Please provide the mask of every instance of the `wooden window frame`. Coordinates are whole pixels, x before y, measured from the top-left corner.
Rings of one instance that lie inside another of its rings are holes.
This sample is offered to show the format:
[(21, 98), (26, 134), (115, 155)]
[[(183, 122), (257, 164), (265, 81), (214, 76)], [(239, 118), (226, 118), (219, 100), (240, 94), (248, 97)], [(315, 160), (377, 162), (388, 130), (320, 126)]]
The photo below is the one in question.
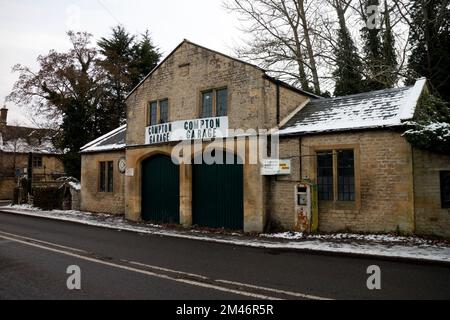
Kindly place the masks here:
[(221, 117), (223, 117), (228, 116), (230, 108), (230, 93), (228, 89), (228, 86), (221, 86), (219, 87), (206, 89), (204, 90), (200, 90), (199, 101), (200, 101), (199, 106), (198, 115), (199, 113), (199, 118), (204, 118), (203, 115), (203, 95), (207, 93), (211, 92), (212, 96), (212, 116), (210, 117), (220, 117), (218, 116), (217, 107), (217, 98), (218, 92), (223, 90), (227, 90), (227, 104), (226, 111), (227, 109), (226, 115), (222, 115)]
[[(164, 123), (169, 123), (170, 121), (170, 100), (169, 98), (165, 98), (163, 99), (153, 100), (148, 103), (147, 112), (147, 126), (151, 126), (163, 124), (161, 121), (161, 102), (166, 101), (167, 101), (167, 122)], [(156, 124), (152, 124), (152, 114), (151, 110), (152, 106), (155, 102), (156, 104)]]
[[(310, 147), (311, 154), (315, 155), (320, 152), (333, 151), (333, 200), (327, 201), (320, 201), (321, 206), (326, 208), (340, 210), (361, 210), (361, 193), (360, 152), (360, 145), (352, 144), (350, 145), (327, 145), (316, 147)], [(338, 167), (338, 156), (337, 152), (342, 150), (353, 150), (354, 154), (354, 163), (355, 185), (355, 201), (342, 201), (338, 200)], [(316, 156), (313, 162), (312, 160), (312, 167), (311, 178), (317, 182), (317, 158)]]
[[(114, 161), (99, 161), (98, 168), (98, 191), (99, 193), (110, 194), (114, 193), (114, 179), (115, 181), (114, 172)], [(105, 169), (103, 173), (102, 172), (102, 168), (103, 164)], [(102, 181), (102, 177), (104, 181), (104, 185), (103, 187)], [(111, 174), (111, 180), (110, 177), (110, 172)], [(109, 170), (111, 167), (111, 171)]]

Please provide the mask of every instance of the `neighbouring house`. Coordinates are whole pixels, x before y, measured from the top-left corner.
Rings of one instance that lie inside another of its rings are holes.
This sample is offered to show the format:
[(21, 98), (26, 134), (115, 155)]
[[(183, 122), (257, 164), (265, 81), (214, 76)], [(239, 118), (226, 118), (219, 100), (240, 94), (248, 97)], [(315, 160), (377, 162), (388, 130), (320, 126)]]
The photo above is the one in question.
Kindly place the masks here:
[(51, 133), (49, 130), (36, 128), (31, 124), (16, 121), (17, 117), (12, 117), (9, 120), (8, 111), (5, 107), (0, 110), (0, 200), (9, 200), (13, 199), (14, 189), (17, 185), (18, 179), (26, 174), (28, 167), (29, 153), (33, 154), (32, 162), (34, 183), (52, 181), (64, 175), (64, 167), (60, 159), (61, 151), (57, 150), (53, 145), (50, 138)]
[[(427, 93), (426, 81), (421, 79), (413, 86), (329, 99), (322, 98), (269, 77), (263, 69), (185, 40), (170, 54), (130, 93), (127, 99), (127, 125), (117, 129), (82, 148), (81, 210), (124, 215), (130, 220), (236, 230), (259, 233), (269, 226), (292, 230), (375, 232), (403, 232), (450, 237), (450, 157), (418, 150), (412, 147), (402, 135), (405, 130), (405, 121), (413, 119), (419, 104), (419, 98)], [(232, 129), (249, 130), (270, 130), (279, 137), (280, 162), (267, 161), (251, 163), (252, 135), (232, 135)], [(232, 164), (212, 164), (198, 155), (207, 153), (237, 160)], [(235, 145), (220, 144), (221, 137), (232, 137)], [(171, 159), (173, 154), (193, 161), (179, 163)], [(180, 147), (180, 141), (197, 141), (186, 149)], [(211, 152), (211, 143), (215, 139), (218, 143)]]

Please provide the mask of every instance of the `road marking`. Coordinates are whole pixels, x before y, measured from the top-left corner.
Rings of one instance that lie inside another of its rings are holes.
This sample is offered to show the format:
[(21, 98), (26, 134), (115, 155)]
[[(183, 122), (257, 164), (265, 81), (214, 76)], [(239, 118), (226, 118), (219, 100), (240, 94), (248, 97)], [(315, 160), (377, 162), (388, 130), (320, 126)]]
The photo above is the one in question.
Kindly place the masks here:
[(209, 280), (209, 278), (201, 275), (184, 272), (174, 270), (160, 267), (156, 266), (139, 263), (137, 262), (122, 260), (123, 261), (130, 264), (138, 266), (145, 267), (161, 271), (163, 271), (171, 273), (178, 274), (191, 277), (198, 278), (204, 280)]
[(4, 235), (11, 236), (22, 239), (35, 242), (53, 246), (56, 247), (82, 253), (88, 253), (87, 251), (66, 246), (56, 244), (44, 241), (26, 237), (13, 234), (2, 231), (0, 231), (0, 235), (2, 234)]
[(158, 278), (205, 288), (212, 289), (219, 291), (235, 294), (258, 299), (267, 300), (282, 300), (275, 297), (238, 290), (230, 289), (223, 287), (191, 280), (187, 280), (183, 279), (175, 278), (169, 276), (147, 271), (125, 266), (92, 258), (69, 252), (53, 248), (38, 244), (28, 242), (20, 240), (6, 236), (0, 235), (0, 239), (1, 238), (25, 245), (34, 247), (53, 252), (72, 257), (87, 261), (104, 265), (116, 268), (146, 275)]
[[(281, 299), (266, 295), (253, 293), (245, 291), (226, 288), (224, 287), (198, 281), (185, 279), (176, 278), (166, 275), (126, 266), (89, 257), (84, 256), (74, 253), (55, 249), (41, 244), (49, 245), (55, 247), (87, 254), (88, 252), (86, 251), (39, 240), (18, 235), (0, 231), (0, 238), (30, 246), (77, 258), (91, 262), (97, 263), (125, 270), (139, 273), (159, 278), (187, 284), (195, 286), (203, 287), (259, 299), (268, 300), (281, 300)], [(300, 298), (315, 300), (333, 300), (328, 298), (288, 291), (253, 285), (243, 283), (224, 280), (211, 280), (210, 278), (200, 275), (141, 263), (132, 261), (122, 260), (122, 262), (131, 264), (137, 266), (148, 268), (165, 272), (197, 278), (201, 281), (209, 280), (218, 283), (242, 287)], [(15, 238), (27, 240), (23, 241)], [(28, 242), (32, 241), (36, 243)]]
[(258, 286), (246, 284), (238, 282), (229, 281), (225, 280), (216, 280), (216, 282), (226, 284), (234, 285), (236, 286), (249, 288), (253, 289), (262, 290), (275, 293), (303, 298), (311, 300), (334, 300), (332, 299), (317, 296), (299, 293), (290, 291), (286, 291), (277, 289), (270, 288)]

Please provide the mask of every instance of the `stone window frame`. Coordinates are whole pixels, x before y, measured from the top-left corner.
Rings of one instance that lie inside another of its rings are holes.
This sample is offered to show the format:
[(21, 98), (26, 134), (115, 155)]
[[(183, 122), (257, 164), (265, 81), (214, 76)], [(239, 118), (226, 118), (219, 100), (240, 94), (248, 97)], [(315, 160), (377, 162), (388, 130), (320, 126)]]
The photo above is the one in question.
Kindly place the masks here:
[(147, 127), (152, 126), (151, 121), (151, 106), (153, 103), (157, 103), (157, 118), (156, 125), (162, 124), (161, 121), (161, 102), (166, 101), (167, 101), (167, 122), (165, 123), (169, 123), (171, 118), (170, 119), (171, 115), (170, 99), (168, 98), (161, 98), (163, 99), (158, 99), (149, 101), (147, 105), (146, 112), (146, 119)]
[(213, 100), (212, 105), (213, 110), (212, 111), (212, 117), (218, 117), (217, 112), (217, 95), (218, 91), (225, 90), (227, 90), (227, 114), (222, 117), (229, 116), (230, 108), (231, 102), (230, 104), (231, 99), (229, 87), (228, 85), (224, 85), (222, 86), (217, 86), (212, 88), (210, 87), (202, 89), (199, 90), (199, 96), (198, 94), (199, 99), (197, 111), (198, 117), (201, 118), (203, 117), (203, 94), (210, 92), (212, 92), (212, 96)]
[[(107, 194), (113, 194), (115, 189), (114, 184), (115, 179), (114, 168), (114, 161), (112, 160), (106, 160), (102, 161), (99, 161), (98, 164), (98, 193)], [(103, 173), (104, 183), (105, 183), (104, 190), (102, 190), (102, 164), (106, 165), (105, 166), (105, 172)], [(111, 168), (113, 168), (111, 172), (112, 176), (111, 190), (109, 190), (110, 181), (109, 180), (109, 172), (110, 164), (112, 164)]]
[[(315, 155), (320, 152), (333, 151), (333, 200), (329, 201), (319, 201), (320, 206), (328, 209), (345, 210), (361, 210), (361, 163), (360, 146), (357, 144), (338, 144), (334, 145), (327, 145), (310, 147), (311, 154)], [(342, 201), (338, 200), (338, 160), (337, 153), (342, 150), (353, 150), (354, 152), (355, 187), (355, 201)], [(311, 179), (317, 183), (317, 159), (315, 156), (312, 162), (312, 166)]]

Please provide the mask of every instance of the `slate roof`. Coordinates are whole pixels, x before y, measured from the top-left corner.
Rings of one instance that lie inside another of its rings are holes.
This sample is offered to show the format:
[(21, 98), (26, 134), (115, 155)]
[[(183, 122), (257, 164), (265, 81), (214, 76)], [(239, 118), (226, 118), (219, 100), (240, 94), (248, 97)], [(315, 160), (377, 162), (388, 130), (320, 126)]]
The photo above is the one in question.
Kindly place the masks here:
[(120, 150), (125, 149), (126, 145), (126, 130), (127, 126), (125, 125), (116, 129), (93, 141), (86, 145), (81, 148), (81, 153), (88, 153), (99, 152)]
[(303, 108), (299, 111), (284, 125), (278, 131), (280, 135), (303, 134), (319, 132), (325, 132), (351, 130), (356, 129), (400, 126), (403, 122), (413, 118), (418, 100), (426, 84), (426, 79), (419, 79), (414, 86), (375, 91), (354, 95), (325, 99), (312, 100)]

